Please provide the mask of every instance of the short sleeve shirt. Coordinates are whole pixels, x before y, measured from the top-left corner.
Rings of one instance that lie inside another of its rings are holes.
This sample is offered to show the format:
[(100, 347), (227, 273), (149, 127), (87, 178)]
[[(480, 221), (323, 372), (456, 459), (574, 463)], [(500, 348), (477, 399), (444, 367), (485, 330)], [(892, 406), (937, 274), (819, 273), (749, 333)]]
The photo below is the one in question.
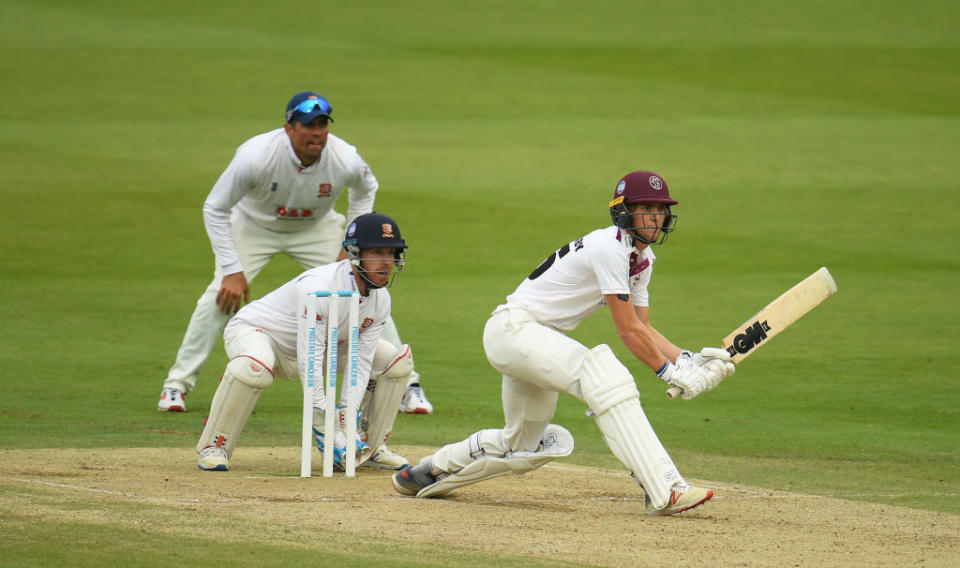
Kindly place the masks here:
[(638, 252), (631, 236), (617, 227), (613, 226), (594, 231), (553, 251), (506, 299), (506, 306), (523, 308), (530, 312), (542, 323), (563, 331), (573, 330), (584, 319), (601, 308), (605, 303), (603, 296), (607, 294), (621, 294), (630, 296), (632, 304), (636, 306), (649, 306), (648, 287), (656, 254), (648, 247)]

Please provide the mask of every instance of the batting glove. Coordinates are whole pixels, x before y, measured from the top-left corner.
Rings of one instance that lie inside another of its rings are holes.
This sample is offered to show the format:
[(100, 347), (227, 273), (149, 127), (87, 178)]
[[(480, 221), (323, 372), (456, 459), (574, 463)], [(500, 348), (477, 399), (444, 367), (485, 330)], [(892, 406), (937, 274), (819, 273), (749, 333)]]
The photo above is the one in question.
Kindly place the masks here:
[(706, 391), (712, 390), (724, 379), (735, 374), (735, 366), (729, 353), (725, 350), (721, 348), (705, 347), (698, 354), (684, 349), (679, 358), (689, 359), (694, 364), (702, 368), (706, 371), (708, 378), (708, 384)]
[(705, 368), (694, 364), (690, 358), (680, 356), (676, 363), (668, 362), (657, 372), (658, 376), (670, 385), (680, 388), (683, 392), (682, 396), (683, 400), (691, 400), (701, 393), (711, 389), (710, 384), (714, 379)]

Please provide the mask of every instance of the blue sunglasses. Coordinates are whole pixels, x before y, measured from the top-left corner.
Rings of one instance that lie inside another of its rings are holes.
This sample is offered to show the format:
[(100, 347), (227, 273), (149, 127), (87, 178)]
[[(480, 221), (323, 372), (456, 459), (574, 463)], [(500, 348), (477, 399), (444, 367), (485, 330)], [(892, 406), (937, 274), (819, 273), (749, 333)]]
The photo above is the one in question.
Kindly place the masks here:
[(325, 98), (314, 98), (304, 100), (291, 110), (287, 112), (287, 116), (288, 120), (293, 117), (293, 113), (308, 114), (318, 109), (323, 113), (329, 115), (332, 111), (332, 106)]

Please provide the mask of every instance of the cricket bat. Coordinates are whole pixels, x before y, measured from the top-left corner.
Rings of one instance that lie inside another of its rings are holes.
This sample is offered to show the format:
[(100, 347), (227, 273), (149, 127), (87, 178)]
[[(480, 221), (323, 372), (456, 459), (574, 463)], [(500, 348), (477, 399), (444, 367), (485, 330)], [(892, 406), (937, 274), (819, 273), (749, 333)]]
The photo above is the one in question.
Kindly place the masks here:
[[(826, 266), (821, 268), (782, 294), (737, 328), (722, 340), (722, 347), (727, 350), (735, 365), (749, 356), (777, 335), (836, 292), (838, 287)], [(671, 387), (667, 392), (668, 398), (675, 398), (684, 392), (678, 387)]]

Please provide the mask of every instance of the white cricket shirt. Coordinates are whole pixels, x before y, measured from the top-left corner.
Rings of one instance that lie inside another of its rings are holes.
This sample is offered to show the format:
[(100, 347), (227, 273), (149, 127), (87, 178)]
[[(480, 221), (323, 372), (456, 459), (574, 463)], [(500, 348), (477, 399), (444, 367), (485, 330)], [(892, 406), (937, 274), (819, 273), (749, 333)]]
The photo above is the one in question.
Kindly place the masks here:
[(235, 207), (261, 227), (277, 232), (292, 232), (305, 229), (329, 213), (345, 187), (349, 189), (348, 223), (357, 216), (372, 211), (379, 182), (354, 146), (330, 133), (320, 158), (308, 167), (303, 168), (284, 129), (279, 128), (251, 138), (239, 146), (233, 158), (211, 190), (203, 206), (204, 223), (218, 263), (226, 275), (241, 270), (240, 257), (231, 235), (231, 210)]
[[(228, 332), (233, 326), (245, 325), (260, 328), (275, 343), (279, 352), (290, 359), (297, 359), (302, 377), (306, 367), (307, 339), (306, 302), (315, 298), (307, 293), (324, 290), (357, 290), (352, 267), (349, 260), (344, 260), (307, 270), (263, 297), (242, 307), (227, 325)], [(386, 288), (371, 290), (368, 297), (361, 297), (359, 316), (360, 323), (358, 377), (365, 379), (369, 377), (373, 356), (391, 309), (391, 298)], [(317, 301), (317, 355), (322, 357), (326, 353), (327, 329), (327, 306), (330, 301), (340, 301), (338, 316), (340, 357), (346, 357), (345, 349), (349, 335), (349, 314), (346, 301), (320, 297)]]
[(524, 308), (536, 317), (539, 322), (562, 331), (572, 331), (584, 319), (604, 306), (603, 294), (629, 294), (634, 306), (649, 306), (648, 285), (650, 281), (655, 255), (649, 246), (638, 252), (631, 236), (616, 226), (594, 230), (581, 238), (565, 245), (553, 253), (506, 298), (506, 306)]

